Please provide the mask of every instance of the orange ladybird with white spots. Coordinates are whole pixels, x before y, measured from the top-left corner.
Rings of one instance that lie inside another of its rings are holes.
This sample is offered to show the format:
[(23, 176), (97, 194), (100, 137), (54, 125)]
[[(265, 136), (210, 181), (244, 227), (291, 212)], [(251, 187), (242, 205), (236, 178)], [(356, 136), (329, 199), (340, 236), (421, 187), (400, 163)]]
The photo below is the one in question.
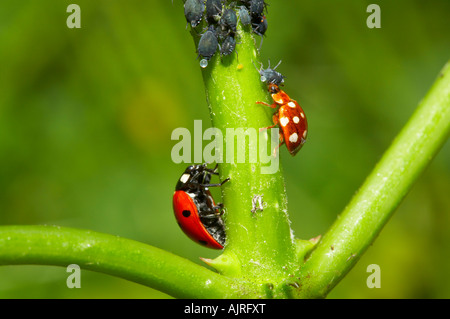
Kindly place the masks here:
[(289, 152), (293, 157), (298, 152), (306, 141), (307, 133), (307, 120), (304, 112), (300, 105), (294, 100), (289, 97), (284, 91), (279, 88), (277, 84), (272, 83), (268, 83), (268, 90), (274, 102), (273, 104), (268, 104), (264, 102), (255, 102), (257, 103), (266, 105), (273, 108), (279, 108), (273, 116), (273, 123), (275, 124), (264, 129), (268, 129), (279, 125), (281, 129), (280, 136), (280, 140), (281, 142), (277, 148), (278, 148), (285, 143)]

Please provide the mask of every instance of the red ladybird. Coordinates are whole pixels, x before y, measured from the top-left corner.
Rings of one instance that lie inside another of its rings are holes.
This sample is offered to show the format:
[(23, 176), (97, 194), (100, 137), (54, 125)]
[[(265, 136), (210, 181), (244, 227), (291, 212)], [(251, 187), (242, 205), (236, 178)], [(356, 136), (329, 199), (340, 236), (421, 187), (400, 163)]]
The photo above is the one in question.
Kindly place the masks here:
[(285, 143), (290, 154), (293, 156), (298, 152), (306, 141), (307, 133), (307, 120), (304, 112), (300, 105), (296, 101), (292, 99), (274, 83), (268, 83), (268, 90), (271, 96), (274, 101), (271, 105), (264, 102), (257, 102), (255, 103), (267, 105), (273, 108), (278, 108), (277, 112), (273, 115), (273, 123), (275, 124), (264, 129), (274, 128), (274, 126), (279, 125), (281, 129), (280, 136), (280, 140), (281, 142), (277, 148), (278, 148), (284, 143)]
[(208, 188), (220, 186), (229, 180), (228, 178), (217, 184), (210, 184), (211, 175), (218, 175), (217, 170), (217, 166), (213, 169), (207, 169), (206, 164), (189, 166), (182, 175), (177, 183), (173, 197), (173, 207), (175, 216), (180, 227), (188, 237), (206, 247), (217, 249), (223, 249), (225, 242), (225, 233), (223, 220), (221, 219), (223, 204), (215, 204), (214, 200)]

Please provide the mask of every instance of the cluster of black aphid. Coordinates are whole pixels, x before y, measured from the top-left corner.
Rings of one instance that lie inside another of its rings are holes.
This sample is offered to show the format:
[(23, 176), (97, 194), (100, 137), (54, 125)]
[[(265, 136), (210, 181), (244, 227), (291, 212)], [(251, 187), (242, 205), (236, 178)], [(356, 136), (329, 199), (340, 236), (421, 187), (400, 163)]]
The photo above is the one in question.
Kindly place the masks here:
[[(236, 28), (238, 21), (238, 17), (244, 28), (251, 25), (253, 32), (261, 37), (260, 48), (262, 44), (262, 38), (267, 29), (267, 21), (264, 12), (266, 8), (266, 3), (262, 0), (241, 0), (237, 1), (215, 0), (186, 0), (184, 6), (184, 11), (187, 22), (195, 29), (204, 18), (208, 26), (206, 30), (202, 33), (197, 47), (198, 57), (203, 57), (199, 65), (204, 68), (208, 65), (208, 62), (216, 52), (219, 47), (221, 57), (228, 55), (235, 51), (236, 43)], [(228, 1), (228, 6), (223, 3)]]

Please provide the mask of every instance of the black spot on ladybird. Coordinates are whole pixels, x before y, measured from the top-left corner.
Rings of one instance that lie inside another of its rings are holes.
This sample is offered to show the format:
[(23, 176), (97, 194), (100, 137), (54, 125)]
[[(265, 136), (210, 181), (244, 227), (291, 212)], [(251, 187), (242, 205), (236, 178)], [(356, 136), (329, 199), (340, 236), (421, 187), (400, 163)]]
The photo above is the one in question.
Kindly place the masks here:
[(207, 244), (207, 242), (203, 240), (200, 240), (198, 241), (201, 245), (206, 246)]
[(189, 210), (183, 210), (182, 215), (187, 218), (188, 217), (192, 214), (191, 213)]

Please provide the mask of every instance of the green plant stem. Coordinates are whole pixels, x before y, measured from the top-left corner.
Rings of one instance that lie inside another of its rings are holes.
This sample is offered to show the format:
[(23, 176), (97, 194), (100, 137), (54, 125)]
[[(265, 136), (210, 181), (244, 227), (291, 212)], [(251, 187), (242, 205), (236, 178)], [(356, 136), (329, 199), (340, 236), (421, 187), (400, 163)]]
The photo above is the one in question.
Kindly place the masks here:
[[(66, 266), (73, 263), (78, 264), (81, 268), (113, 275), (158, 289), (175, 297), (188, 298), (287, 297), (291, 288), (290, 282), (298, 268), (295, 242), (292, 236), (287, 211), (287, 201), (283, 175), (279, 159), (272, 157), (272, 148), (278, 145), (278, 134), (275, 145), (269, 145), (265, 156), (269, 163), (261, 163), (258, 145), (266, 142), (266, 132), (259, 134), (259, 129), (272, 124), (271, 117), (273, 109), (255, 103), (260, 100), (270, 103), (268, 92), (254, 65), (259, 65), (255, 43), (250, 26), (244, 31), (239, 24), (238, 57), (235, 53), (222, 59), (217, 53), (203, 72), (206, 92), (213, 125), (220, 129), (226, 139), (233, 135), (227, 129), (241, 129), (255, 135), (259, 142), (241, 143), (243, 139), (234, 137), (233, 142), (225, 141), (223, 151), (232, 160), (224, 159), (224, 163), (220, 165), (221, 180), (230, 177), (230, 181), (222, 187), (226, 212), (227, 242), (224, 254), (214, 261), (204, 260), (224, 274), (224, 277), (205, 268), (159, 249), (130, 240), (95, 232), (56, 227), (34, 226), (0, 226), (0, 264), (40, 264)], [(263, 196), (263, 210), (252, 211), (252, 198), (257, 195)], [(273, 165), (274, 174), (263, 174), (263, 169)], [(250, 162), (249, 151), (258, 156), (257, 161)], [(240, 152), (246, 154), (242, 164), (238, 159)], [(198, 41), (196, 33), (193, 38)]]
[(301, 271), (301, 279), (302, 287), (298, 297), (309, 298), (324, 297), (345, 275), (353, 266), (367, 248), (374, 240), (408, 191), (448, 138), (450, 131), (450, 63), (447, 63), (433, 86), (410, 119), (350, 203), (322, 239), (305, 263)]
[[(213, 126), (222, 132), (224, 141), (223, 152), (223, 162), (220, 166), (221, 180), (229, 176), (231, 180), (222, 187), (223, 199), (226, 210), (225, 218), (227, 229), (227, 243), (224, 255), (233, 257), (227, 259), (231, 265), (224, 265), (229, 276), (239, 277), (264, 283), (276, 290), (277, 284), (294, 273), (296, 268), (295, 247), (292, 236), (287, 211), (287, 200), (283, 174), (279, 160), (279, 156), (289, 156), (285, 149), (280, 149), (281, 154), (276, 157), (271, 156), (273, 150), (279, 143), (277, 133), (274, 145), (268, 146), (265, 155), (273, 163), (261, 163), (259, 149), (263, 143), (267, 143), (267, 131), (260, 134), (259, 130), (272, 124), (271, 116), (275, 110), (263, 105), (256, 104), (257, 100), (270, 103), (266, 85), (262, 83), (255, 65), (259, 67), (259, 55), (254, 43), (259, 44), (259, 37), (253, 37), (250, 27), (244, 30), (240, 24), (238, 30), (238, 45), (235, 53), (222, 59), (217, 55), (210, 60), (208, 67), (202, 71)], [(252, 198), (262, 194), (264, 209), (252, 212)], [(239, 137), (235, 139), (230, 130), (240, 130), (249, 134), (245, 138)], [(271, 165), (275, 169), (267, 175), (263, 170)], [(246, 154), (244, 162), (239, 160), (239, 152)], [(256, 161), (251, 162), (250, 153), (257, 156)], [(216, 266), (219, 271), (224, 271)]]
[(136, 241), (91, 231), (51, 226), (0, 226), (0, 265), (37, 264), (62, 266), (66, 267), (70, 264), (78, 264), (83, 272), (84, 269), (105, 273), (116, 276), (154, 288), (178, 298), (236, 298), (237, 285), (234, 281), (194, 263), (165, 251)]
[[(258, 73), (252, 63), (259, 64), (253, 36), (239, 25), (238, 59), (235, 53), (222, 59), (216, 54), (202, 72), (213, 126), (221, 130), (225, 141), (223, 162), (220, 166), (220, 179), (231, 178), (222, 188), (227, 235), (227, 243), (223, 254), (215, 260), (204, 260), (223, 274), (219, 274), (163, 250), (131, 240), (90, 231), (50, 226), (0, 226), (0, 265), (36, 264), (66, 266), (76, 263), (83, 269), (106, 273), (145, 285), (179, 298), (276, 298), (287, 297), (310, 298), (324, 297), (343, 278), (373, 241), (415, 181), (447, 139), (450, 132), (450, 65), (446, 66), (429, 93), (350, 203), (299, 269), (297, 258), (305, 252), (301, 247), (313, 247), (314, 243), (295, 241), (291, 233), (283, 174), (281, 167), (272, 174), (262, 174), (262, 168), (279, 162), (261, 163), (261, 157), (255, 162), (250, 161), (249, 152), (257, 152), (265, 134), (257, 135), (258, 143), (241, 143), (233, 137), (233, 143), (229, 139), (231, 131), (226, 130), (240, 128), (250, 135), (252, 130), (258, 132), (261, 127), (271, 125), (272, 109), (256, 104), (256, 100), (270, 103), (266, 87), (260, 82)], [(263, 196), (263, 210), (253, 210), (252, 199), (257, 195)], [(238, 161), (239, 151), (246, 154), (244, 163)], [(280, 156), (288, 155), (282, 148)]]

